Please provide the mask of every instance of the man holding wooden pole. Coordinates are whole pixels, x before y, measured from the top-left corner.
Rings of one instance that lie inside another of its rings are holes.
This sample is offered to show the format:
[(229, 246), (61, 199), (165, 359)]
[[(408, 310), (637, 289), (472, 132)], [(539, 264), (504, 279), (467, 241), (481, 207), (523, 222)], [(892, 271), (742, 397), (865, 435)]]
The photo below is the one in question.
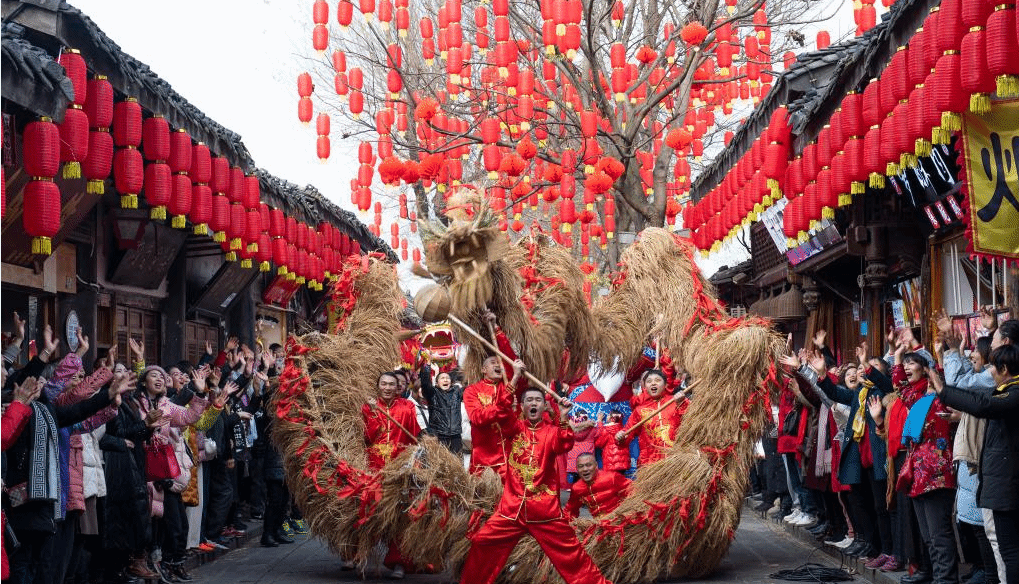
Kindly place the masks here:
[(653, 368), (645, 374), (643, 381), (643, 389), (647, 397), (633, 411), (625, 427), (616, 434), (616, 442), (621, 445), (626, 444), (636, 435), (640, 451), (638, 459), (638, 468), (662, 459), (669, 448), (673, 445), (677, 431), (688, 405), (684, 391), (679, 391), (673, 396), (669, 396), (666, 391), (666, 379), (663, 372)]

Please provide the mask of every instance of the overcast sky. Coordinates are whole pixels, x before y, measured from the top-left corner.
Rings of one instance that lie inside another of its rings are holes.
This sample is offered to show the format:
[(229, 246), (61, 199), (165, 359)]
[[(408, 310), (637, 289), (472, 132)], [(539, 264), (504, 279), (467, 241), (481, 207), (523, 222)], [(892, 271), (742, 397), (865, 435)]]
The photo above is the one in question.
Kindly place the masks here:
[[(127, 3), (104, 0), (71, 0), (127, 53), (150, 66), (155, 73), (173, 85), (174, 89), (214, 120), (241, 135), (256, 164), (276, 176), (301, 185), (311, 184), (339, 206), (356, 211), (350, 203), (350, 179), (357, 175), (356, 141), (343, 142), (333, 133), (331, 158), (324, 165), (316, 158), (314, 124), (306, 128), (297, 121), (296, 77), (300, 71), (310, 68), (312, 16), (312, 0), (178, 0), (172, 3), (141, 0)], [(852, 3), (848, 0), (823, 0), (814, 2), (823, 13), (837, 15), (824, 26), (830, 30), (833, 41), (852, 33)], [(738, 256), (722, 252), (702, 265), (709, 273), (722, 264), (738, 262)], [(804, 26), (810, 48), (819, 26)], [(388, 242), (390, 217), (383, 218), (382, 237)], [(330, 28), (335, 29), (335, 0), (330, 0)], [(144, 22), (139, 16), (150, 11), (158, 22)], [(366, 224), (373, 220), (370, 213), (359, 215)], [(880, 16), (882, 2), (876, 2)]]

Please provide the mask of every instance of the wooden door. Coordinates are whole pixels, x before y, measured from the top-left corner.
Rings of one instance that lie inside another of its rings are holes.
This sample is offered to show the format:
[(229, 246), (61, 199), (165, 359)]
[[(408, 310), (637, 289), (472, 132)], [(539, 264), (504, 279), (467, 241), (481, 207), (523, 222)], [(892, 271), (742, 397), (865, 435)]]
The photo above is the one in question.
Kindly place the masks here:
[(116, 310), (116, 335), (119, 354), (123, 356), (125, 362), (132, 358), (129, 350), (128, 341), (129, 336), (138, 341), (144, 340), (145, 355), (147, 364), (159, 364), (160, 350), (160, 337), (159, 316), (158, 312), (123, 306), (118, 306)]
[(198, 363), (205, 351), (205, 345), (207, 341), (212, 345), (214, 353), (219, 350), (219, 339), (218, 328), (197, 322), (189, 321), (185, 323), (185, 358), (194, 365)]

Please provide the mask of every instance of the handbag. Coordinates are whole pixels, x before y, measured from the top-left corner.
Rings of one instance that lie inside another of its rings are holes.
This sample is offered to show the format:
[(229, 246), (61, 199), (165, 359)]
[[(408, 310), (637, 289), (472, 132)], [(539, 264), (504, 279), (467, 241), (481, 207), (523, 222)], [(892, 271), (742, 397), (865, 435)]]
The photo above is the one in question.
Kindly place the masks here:
[(169, 443), (149, 441), (144, 444), (146, 467), (146, 480), (150, 482), (175, 479), (181, 472), (172, 446)]
[(908, 494), (912, 488), (914, 477), (912, 461), (908, 455), (907, 456), (896, 478), (895, 486), (895, 490), (901, 493)]

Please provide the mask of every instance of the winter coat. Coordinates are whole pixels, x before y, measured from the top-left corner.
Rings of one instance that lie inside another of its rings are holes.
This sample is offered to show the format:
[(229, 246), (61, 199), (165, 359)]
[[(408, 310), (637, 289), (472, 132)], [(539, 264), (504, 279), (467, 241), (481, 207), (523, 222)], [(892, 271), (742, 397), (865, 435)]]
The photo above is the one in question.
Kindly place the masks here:
[(997, 511), (1019, 511), (1019, 378), (1014, 378), (993, 391), (968, 391), (949, 386), (945, 387), (938, 398), (950, 407), (988, 420), (981, 453), (979, 474), (980, 482), (977, 492), (977, 502), (980, 507)]
[[(841, 455), (837, 476), (839, 482), (843, 485), (859, 484), (863, 478), (863, 465), (860, 452), (861, 443), (854, 440), (852, 425), (859, 407), (859, 391), (868, 391), (868, 397), (875, 395), (881, 397), (892, 391), (891, 380), (875, 368), (871, 367), (867, 371), (867, 377), (874, 385), (869, 390), (862, 384), (855, 390), (834, 383), (829, 376), (823, 376), (817, 384), (827, 396), (835, 402), (849, 406), (849, 418), (840, 443)], [(875, 480), (887, 479), (886, 463), (887, 449), (886, 441), (878, 435), (876, 425), (866, 409), (863, 414), (866, 425), (873, 463), (873, 471)]]
[[(144, 549), (151, 537), (151, 526), (149, 501), (145, 479), (145, 459), (143, 443), (151, 437), (153, 431), (147, 427), (144, 420), (134, 408), (126, 403), (120, 406), (117, 417), (107, 424), (105, 435), (98, 441), (103, 452), (107, 491), (104, 517), (103, 544), (105, 548), (131, 552)], [(126, 446), (125, 439), (135, 443), (132, 450)]]
[(105, 497), (107, 489), (103, 464), (103, 455), (99, 442), (105, 434), (105, 425), (90, 433), (81, 435), (83, 467), (82, 479), (83, 487), (83, 496), (86, 500), (91, 497)]
[[(181, 428), (198, 421), (210, 402), (206, 399), (195, 397), (185, 406), (178, 405), (165, 396), (159, 396), (154, 405), (144, 393), (139, 393), (133, 403), (138, 409), (140, 416), (143, 420), (150, 408), (156, 407), (160, 409), (165, 417), (169, 420), (168, 424), (161, 426), (153, 433), (152, 440), (169, 444), (173, 447), (181, 473), (174, 478), (170, 487), (175, 492), (182, 492), (190, 480), (191, 459), (186, 454)], [(151, 509), (152, 517), (162, 517), (163, 492), (157, 485), (149, 483), (148, 488), (151, 499)]]
[[(68, 405), (55, 405), (44, 392), (35, 402), (48, 409), (58, 428), (67, 428), (75, 424), (86, 420), (110, 404), (108, 392), (102, 391), (83, 401)], [(56, 517), (53, 502), (42, 500), (31, 500), (17, 507), (8, 508), (7, 518), (11, 526), (17, 531), (40, 531), (52, 533), (56, 527)], [(6, 485), (17, 485), (27, 482), (31, 471), (31, 452), (36, 430), (34, 416), (30, 416), (24, 429), (11, 448), (6, 452), (8, 468), (4, 481)]]
[(447, 392), (434, 386), (430, 368), (424, 367), (419, 374), (423, 396), (427, 400), (429, 416), (427, 422), (427, 429), (430, 434), (438, 436), (456, 436), (460, 434), (462, 426), (461, 411), (460, 405), (463, 400), (463, 387), (454, 384)]
[[(67, 511), (83, 511), (85, 507), (84, 480), (84, 443), (82, 435), (101, 427), (117, 415), (117, 406), (111, 404), (87, 420), (68, 429), (69, 447), (68, 465), (69, 477), (69, 486), (66, 507)], [(63, 392), (56, 399), (56, 403), (63, 405), (78, 402), (90, 396), (112, 380), (113, 376), (112, 371), (101, 367), (87, 377), (74, 388)], [(72, 371), (77, 371), (80, 366), (80, 358)]]

